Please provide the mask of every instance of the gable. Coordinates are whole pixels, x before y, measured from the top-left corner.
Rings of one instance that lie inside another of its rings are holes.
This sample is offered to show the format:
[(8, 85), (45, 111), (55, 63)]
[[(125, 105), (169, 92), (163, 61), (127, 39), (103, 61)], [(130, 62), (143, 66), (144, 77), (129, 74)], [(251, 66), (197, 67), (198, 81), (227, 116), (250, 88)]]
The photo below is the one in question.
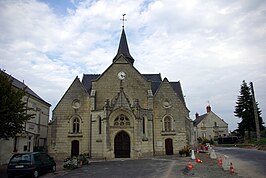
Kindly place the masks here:
[(132, 65), (129, 61), (129, 59), (125, 56), (122, 54), (121, 54), (115, 58), (113, 63), (120, 63), (127, 64), (127, 63)]
[(132, 109), (130, 107), (130, 103), (126, 95), (123, 90), (124, 89), (121, 89), (117, 96), (112, 100), (112, 105), (114, 110), (115, 110), (122, 107), (128, 109), (128, 110)]
[(67, 110), (72, 107), (72, 104), (73, 100), (77, 99), (81, 101), (84, 100), (84, 97), (89, 96), (86, 90), (83, 85), (80, 81), (78, 77), (76, 77), (70, 86), (59, 101), (55, 107), (53, 111), (55, 111), (60, 108), (64, 110)]
[[(166, 95), (167, 94), (169, 98), (169, 95), (173, 95), (177, 97), (184, 105), (186, 107), (185, 101), (184, 98), (181, 87), (180, 82), (170, 82), (166, 79), (168, 78), (164, 78), (164, 80), (162, 81), (157, 89), (156, 93), (154, 94), (156, 95), (160, 92), (166, 93), (163, 95)], [(157, 82), (153, 83), (158, 85), (160, 83), (155, 83)], [(162, 91), (166, 89), (167, 87), (167, 91)], [(156, 85), (155, 87), (157, 87)]]

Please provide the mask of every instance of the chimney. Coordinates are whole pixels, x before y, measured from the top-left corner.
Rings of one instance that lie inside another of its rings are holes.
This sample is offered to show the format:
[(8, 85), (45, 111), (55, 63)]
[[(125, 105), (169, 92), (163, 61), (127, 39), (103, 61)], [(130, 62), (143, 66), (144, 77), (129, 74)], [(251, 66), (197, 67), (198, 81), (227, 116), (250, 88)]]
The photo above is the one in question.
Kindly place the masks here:
[(199, 116), (199, 115), (196, 111), (195, 117), (198, 118)]
[(211, 110), (211, 106), (209, 104), (206, 108), (208, 114)]

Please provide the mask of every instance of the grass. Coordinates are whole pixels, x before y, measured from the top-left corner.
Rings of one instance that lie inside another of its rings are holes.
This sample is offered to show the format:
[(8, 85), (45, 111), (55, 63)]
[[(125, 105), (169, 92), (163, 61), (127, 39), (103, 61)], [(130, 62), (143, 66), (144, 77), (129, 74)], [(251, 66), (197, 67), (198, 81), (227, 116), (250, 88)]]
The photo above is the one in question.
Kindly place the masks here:
[(259, 145), (266, 145), (266, 138), (260, 138), (260, 140), (259, 141), (255, 140), (254, 143), (254, 144)]

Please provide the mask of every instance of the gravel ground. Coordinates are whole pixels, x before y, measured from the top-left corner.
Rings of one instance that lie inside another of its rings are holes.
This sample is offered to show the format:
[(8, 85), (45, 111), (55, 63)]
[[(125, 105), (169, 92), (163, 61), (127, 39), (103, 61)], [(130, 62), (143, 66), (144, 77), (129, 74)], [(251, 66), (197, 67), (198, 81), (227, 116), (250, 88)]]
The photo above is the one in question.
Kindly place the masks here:
[[(236, 173), (232, 175), (230, 175), (230, 171), (225, 171), (219, 164), (219, 160), (217, 159), (211, 159), (209, 155), (205, 153), (201, 153), (194, 155), (198, 158), (204, 162), (202, 163), (197, 163), (194, 161), (192, 162), (193, 168), (194, 169), (190, 171), (186, 168), (185, 170), (184, 168), (183, 174), (188, 177), (207, 178), (216, 178), (214, 177), (221, 178), (244, 178)], [(246, 176), (245, 178), (247, 178)]]

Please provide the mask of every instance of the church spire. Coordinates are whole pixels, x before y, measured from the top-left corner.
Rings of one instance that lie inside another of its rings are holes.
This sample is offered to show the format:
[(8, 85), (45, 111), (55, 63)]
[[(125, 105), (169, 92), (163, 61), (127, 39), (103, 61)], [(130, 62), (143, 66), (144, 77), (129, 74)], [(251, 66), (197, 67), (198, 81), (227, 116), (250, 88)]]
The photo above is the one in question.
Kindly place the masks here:
[(113, 63), (121, 54), (125, 56), (132, 65), (133, 65), (134, 61), (133, 57), (130, 54), (128, 46), (125, 32), (124, 27), (124, 20), (125, 22), (124, 15), (126, 14), (123, 14), (123, 22), (122, 31), (120, 39), (120, 41), (117, 54), (116, 55), (113, 60)]

